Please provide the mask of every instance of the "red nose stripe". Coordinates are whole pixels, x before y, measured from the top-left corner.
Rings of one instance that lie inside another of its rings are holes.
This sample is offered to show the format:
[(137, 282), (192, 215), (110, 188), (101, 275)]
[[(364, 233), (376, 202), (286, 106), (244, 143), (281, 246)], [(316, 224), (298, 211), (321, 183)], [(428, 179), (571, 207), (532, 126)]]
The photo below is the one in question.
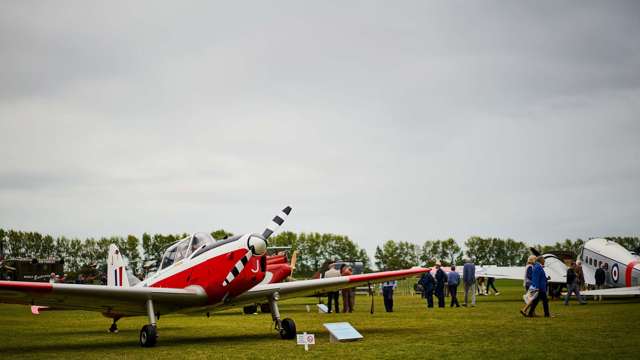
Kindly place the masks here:
[(626, 268), (625, 279), (626, 287), (631, 287), (632, 277), (632, 272), (634, 268), (634, 266), (639, 262), (636, 260), (631, 260), (633, 261), (629, 262)]

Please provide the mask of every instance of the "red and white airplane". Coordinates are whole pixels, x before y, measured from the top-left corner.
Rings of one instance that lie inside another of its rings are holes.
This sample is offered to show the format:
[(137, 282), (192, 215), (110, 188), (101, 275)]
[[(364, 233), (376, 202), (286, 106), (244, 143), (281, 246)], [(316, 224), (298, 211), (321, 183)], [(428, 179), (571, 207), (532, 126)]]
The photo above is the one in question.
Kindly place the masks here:
[(291, 207), (287, 207), (274, 218), (261, 235), (251, 233), (218, 241), (213, 240), (207, 233), (196, 233), (169, 247), (165, 252), (158, 272), (143, 281), (134, 284), (128, 277), (122, 256), (114, 245), (109, 249), (108, 286), (47, 283), (0, 281), (0, 303), (23, 304), (54, 309), (71, 309), (97, 311), (114, 321), (109, 331), (117, 331), (116, 323), (121, 317), (138, 316), (147, 316), (150, 322), (140, 330), (140, 344), (144, 347), (154, 346), (157, 339), (157, 320), (159, 316), (171, 313), (200, 313), (205, 314), (230, 308), (264, 302), (269, 304), (275, 327), (283, 339), (296, 338), (296, 327), (294, 321), (288, 318), (282, 319), (278, 308), (278, 300), (309, 295), (418, 275), (427, 271), (424, 267), (331, 278), (272, 283), (263, 283), (267, 269), (267, 240), (284, 221), (291, 211)]

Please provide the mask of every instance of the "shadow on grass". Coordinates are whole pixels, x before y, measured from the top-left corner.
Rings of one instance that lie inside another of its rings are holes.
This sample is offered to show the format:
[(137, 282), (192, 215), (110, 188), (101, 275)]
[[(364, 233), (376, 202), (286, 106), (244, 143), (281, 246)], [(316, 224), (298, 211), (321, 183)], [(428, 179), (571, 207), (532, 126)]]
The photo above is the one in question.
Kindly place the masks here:
[[(140, 348), (137, 337), (138, 331), (122, 331), (128, 335), (120, 341), (111, 341), (102, 343), (96, 342), (92, 339), (88, 339), (87, 343), (79, 343), (31, 344), (27, 347), (21, 346), (3, 346), (3, 355), (19, 355), (32, 354), (42, 352), (73, 351), (112, 350), (122, 351), (123, 350)], [(242, 334), (226, 336), (175, 336), (162, 337), (161, 333), (156, 348), (169, 347), (176, 345), (218, 345), (222, 343), (226, 345), (235, 344), (259, 343), (261, 342), (279, 340), (278, 335), (272, 332), (263, 334)], [(88, 331), (87, 333), (95, 333), (95, 331)]]

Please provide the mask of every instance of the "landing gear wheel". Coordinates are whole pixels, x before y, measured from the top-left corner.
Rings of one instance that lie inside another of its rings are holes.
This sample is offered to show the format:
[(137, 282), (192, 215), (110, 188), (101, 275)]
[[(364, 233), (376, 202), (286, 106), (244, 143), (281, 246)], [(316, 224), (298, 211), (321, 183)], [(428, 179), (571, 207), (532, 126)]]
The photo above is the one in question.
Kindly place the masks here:
[(271, 309), (269, 304), (267, 303), (262, 303), (264, 304), (260, 304), (260, 309), (262, 313), (271, 313)]
[(245, 306), (243, 309), (244, 314), (253, 314), (257, 312), (257, 305), (248, 305), (250, 306)]
[(113, 333), (117, 333), (118, 331), (118, 329), (116, 323), (114, 322), (109, 329), (109, 332)]
[(282, 339), (292, 339), (296, 338), (296, 327), (295, 323), (292, 319), (288, 318), (286, 318), (281, 321), (280, 329), (279, 331)]
[(143, 347), (151, 347), (155, 346), (157, 339), (157, 331), (156, 326), (152, 325), (144, 325), (140, 332), (140, 345)]

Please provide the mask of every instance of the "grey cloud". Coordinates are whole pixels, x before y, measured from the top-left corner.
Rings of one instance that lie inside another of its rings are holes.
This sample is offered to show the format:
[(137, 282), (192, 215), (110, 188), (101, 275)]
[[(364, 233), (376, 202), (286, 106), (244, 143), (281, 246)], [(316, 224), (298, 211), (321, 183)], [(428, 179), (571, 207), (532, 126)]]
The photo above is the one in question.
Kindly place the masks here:
[[(640, 29), (636, 2), (441, 3), (431, 2), (345, 2), (261, 4), (130, 4), (126, 3), (50, 5), (25, 3), (0, 5), (0, 145), (2, 176), (0, 180), (0, 226), (96, 236), (141, 231), (187, 231), (223, 227), (233, 231), (255, 231), (281, 206), (290, 202), (296, 210), (287, 225), (291, 230), (343, 232), (370, 250), (389, 237), (420, 242), (428, 238), (454, 236), (460, 241), (471, 235), (509, 236), (532, 242), (610, 234), (638, 234), (634, 220), (640, 213), (637, 184), (640, 180), (638, 133), (640, 46), (634, 36)], [(42, 207), (25, 207), (39, 200)]]

